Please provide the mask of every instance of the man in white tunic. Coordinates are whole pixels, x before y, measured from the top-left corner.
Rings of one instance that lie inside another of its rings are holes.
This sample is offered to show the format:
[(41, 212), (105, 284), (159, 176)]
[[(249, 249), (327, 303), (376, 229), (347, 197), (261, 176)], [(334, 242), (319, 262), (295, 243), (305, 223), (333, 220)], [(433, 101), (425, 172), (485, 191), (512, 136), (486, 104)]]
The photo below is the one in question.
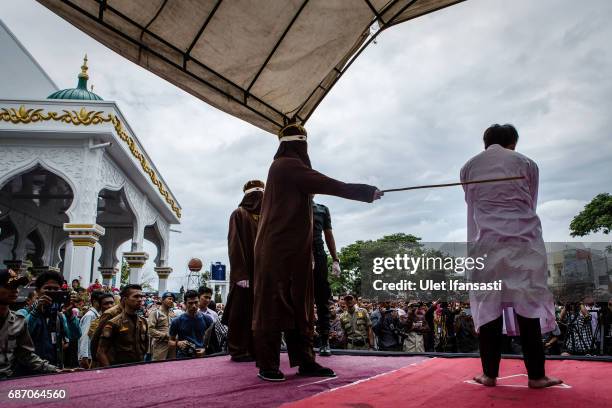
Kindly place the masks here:
[(503, 321), (502, 315), (515, 321), (507, 322), (506, 327), (519, 327), (525, 363), (531, 388), (542, 388), (562, 383), (558, 379), (545, 376), (544, 353), (540, 332), (553, 331), (555, 322), (554, 301), (547, 285), (547, 261), (540, 220), (536, 213), (539, 172), (535, 162), (523, 155), (514, 151), (518, 140), (518, 133), (512, 125), (501, 126), (496, 124), (486, 130), (483, 137), (485, 150), (468, 161), (461, 170), (461, 181), (523, 176), (523, 179), (500, 182), (464, 185), (467, 208), (467, 228), (470, 256), (485, 256), (484, 269), (471, 271), (471, 280), (475, 282), (491, 282), (502, 279), (502, 291), (471, 291), (470, 296), (471, 309), (479, 338), (483, 374), (474, 378), (479, 384), (494, 386), (498, 375), (501, 356)]

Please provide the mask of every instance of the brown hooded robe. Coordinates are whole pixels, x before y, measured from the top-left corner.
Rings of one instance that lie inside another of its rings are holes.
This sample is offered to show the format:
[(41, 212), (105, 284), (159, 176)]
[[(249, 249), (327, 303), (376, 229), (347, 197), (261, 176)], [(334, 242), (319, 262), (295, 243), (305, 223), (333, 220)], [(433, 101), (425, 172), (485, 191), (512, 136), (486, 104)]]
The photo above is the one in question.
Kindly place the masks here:
[[(228, 325), (228, 352), (234, 357), (253, 355), (253, 338), (251, 328), (251, 323), (253, 311), (253, 289), (254, 247), (263, 192), (255, 191), (245, 195), (238, 208), (232, 212), (229, 223), (228, 242), (228, 252), (230, 264), (230, 291), (221, 322)], [(235, 284), (244, 280), (249, 281), (249, 287), (245, 289)]]
[[(278, 333), (291, 331), (293, 336), (308, 338), (312, 336), (314, 325), (314, 304), (312, 260), (312, 219), (311, 194), (332, 195), (372, 203), (376, 187), (362, 184), (347, 184), (328, 177), (312, 169), (306, 152), (307, 148), (306, 141), (282, 142), (269, 171), (263, 201), (258, 233), (255, 244), (254, 295), (254, 310), (252, 327), (257, 337), (261, 333)], [(274, 364), (263, 364), (258, 353), (257, 357), (260, 368), (273, 368)], [(292, 359), (290, 350), (291, 366), (301, 364), (298, 360)], [(265, 361), (271, 361), (271, 353), (270, 358), (262, 357)]]

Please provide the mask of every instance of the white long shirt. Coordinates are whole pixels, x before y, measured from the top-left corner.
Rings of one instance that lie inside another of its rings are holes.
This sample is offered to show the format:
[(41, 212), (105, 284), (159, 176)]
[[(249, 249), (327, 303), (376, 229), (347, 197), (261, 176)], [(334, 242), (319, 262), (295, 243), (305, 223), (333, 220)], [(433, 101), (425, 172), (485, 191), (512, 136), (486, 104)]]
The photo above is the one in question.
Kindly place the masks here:
[[(547, 260), (540, 220), (536, 213), (538, 191), (539, 171), (535, 162), (519, 153), (494, 144), (468, 161), (461, 170), (461, 181), (521, 176), (525, 179), (499, 182), (465, 185), (464, 189), (467, 206), (467, 220), (468, 242), (471, 248), (471, 256), (487, 255), (483, 271), (473, 270), (473, 281), (491, 282), (501, 278), (503, 291), (470, 292), (471, 308), (476, 328), (498, 318), (504, 309), (513, 310), (520, 315), (529, 318), (540, 318), (542, 333), (554, 330), (555, 320), (553, 297), (547, 286)], [(508, 322), (506, 326), (519, 327)]]
[(79, 339), (78, 348), (78, 358), (79, 360), (84, 357), (91, 359), (90, 346), (90, 339), (87, 333), (88, 333), (90, 326), (92, 321), (98, 318), (100, 314), (95, 308), (91, 307), (80, 320), (81, 336)]

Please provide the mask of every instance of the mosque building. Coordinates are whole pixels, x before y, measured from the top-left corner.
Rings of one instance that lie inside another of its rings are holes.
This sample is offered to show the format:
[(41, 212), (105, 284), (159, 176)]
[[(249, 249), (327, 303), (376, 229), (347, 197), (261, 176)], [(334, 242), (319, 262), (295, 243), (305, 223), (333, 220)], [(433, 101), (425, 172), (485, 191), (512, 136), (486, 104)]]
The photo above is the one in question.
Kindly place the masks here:
[[(180, 223), (181, 207), (116, 103), (105, 100), (88, 87), (88, 63), (86, 55), (81, 67), (76, 88), (60, 89), (0, 19), (0, 52), (2, 56), (0, 90), (0, 266), (29, 271), (34, 276), (48, 269), (60, 270), (67, 281), (79, 278), (84, 288), (97, 279), (107, 285), (119, 280), (120, 256), (130, 267), (129, 283), (141, 283), (144, 265), (149, 256), (143, 249), (144, 240), (152, 242), (157, 248), (154, 269), (159, 278), (159, 291), (166, 291), (167, 277), (173, 270), (168, 264), (171, 225)], [(117, 255), (118, 249), (131, 240), (131, 250)]]

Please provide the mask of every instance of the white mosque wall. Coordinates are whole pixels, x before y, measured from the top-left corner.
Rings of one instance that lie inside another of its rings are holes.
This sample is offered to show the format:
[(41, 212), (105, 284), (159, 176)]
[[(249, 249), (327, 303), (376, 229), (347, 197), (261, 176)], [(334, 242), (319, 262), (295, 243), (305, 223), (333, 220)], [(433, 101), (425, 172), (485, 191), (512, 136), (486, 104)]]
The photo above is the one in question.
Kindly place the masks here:
[(2, 61), (0, 64), (0, 99), (42, 99), (59, 89), (42, 68), (11, 32), (5, 24), (0, 19), (0, 57)]

